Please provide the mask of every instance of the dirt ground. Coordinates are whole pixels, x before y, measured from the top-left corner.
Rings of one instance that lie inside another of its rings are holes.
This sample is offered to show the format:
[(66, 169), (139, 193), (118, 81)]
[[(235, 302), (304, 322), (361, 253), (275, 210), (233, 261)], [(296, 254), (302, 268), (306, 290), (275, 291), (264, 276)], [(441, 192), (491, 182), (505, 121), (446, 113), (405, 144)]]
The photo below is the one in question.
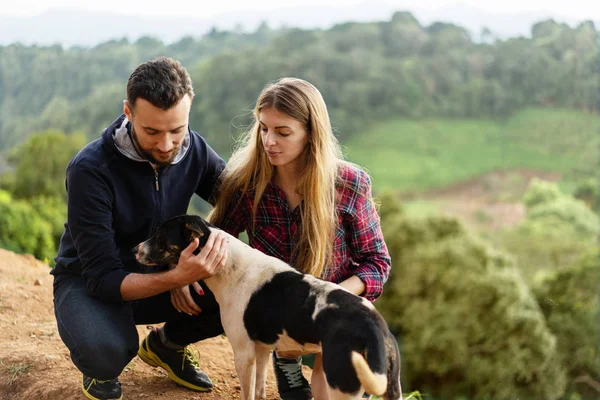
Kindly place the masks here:
[[(52, 276), (48, 275), (49, 267), (31, 256), (18, 255), (0, 248), (0, 400), (65, 400), (86, 399), (81, 390), (81, 374), (72, 363), (67, 349), (59, 337), (53, 312), (52, 291)], [(196, 393), (180, 387), (168, 379), (163, 369), (149, 367), (136, 356), (120, 376), (125, 399), (159, 399), (196, 400), (240, 399), (239, 382), (235, 372), (232, 350), (226, 338), (218, 337), (194, 345), (201, 355), (200, 364), (212, 379), (215, 387), (208, 393)], [(277, 399), (275, 382), (270, 364), (267, 382), (267, 399)], [(141, 342), (150, 328), (146, 326), (137, 326)], [(304, 366), (307, 379), (311, 370)]]
[(556, 173), (528, 170), (512, 170), (510, 171), (496, 171), (442, 188), (429, 191), (411, 197), (415, 199), (431, 200), (441, 203), (440, 212), (447, 215), (457, 217), (476, 231), (492, 231), (517, 225), (525, 216), (525, 209), (521, 201), (523, 195), (532, 179), (536, 178), (554, 182), (560, 179), (560, 175)]

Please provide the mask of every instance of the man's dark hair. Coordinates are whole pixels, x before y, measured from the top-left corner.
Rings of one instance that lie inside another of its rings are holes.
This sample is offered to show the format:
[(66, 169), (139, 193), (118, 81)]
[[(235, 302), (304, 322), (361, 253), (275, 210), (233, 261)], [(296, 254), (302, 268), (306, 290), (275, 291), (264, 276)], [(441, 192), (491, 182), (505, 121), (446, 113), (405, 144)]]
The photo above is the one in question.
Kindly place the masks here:
[(187, 71), (180, 62), (174, 59), (166, 57), (159, 57), (139, 65), (129, 77), (127, 85), (127, 100), (132, 110), (138, 98), (142, 98), (149, 102), (156, 107), (167, 110), (174, 106), (187, 94), (193, 99), (194, 93), (191, 79)]

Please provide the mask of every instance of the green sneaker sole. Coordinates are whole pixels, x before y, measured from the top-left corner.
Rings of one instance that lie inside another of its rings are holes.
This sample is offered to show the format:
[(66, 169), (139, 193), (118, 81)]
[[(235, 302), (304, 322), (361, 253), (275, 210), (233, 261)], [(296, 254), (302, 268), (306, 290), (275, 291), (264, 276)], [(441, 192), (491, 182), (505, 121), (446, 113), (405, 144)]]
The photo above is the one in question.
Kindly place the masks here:
[(122, 393), (120, 397), (111, 399), (101, 399), (94, 396), (89, 393), (86, 389), (82, 381), (82, 389), (83, 393), (88, 399), (95, 400), (122, 400), (123, 396)]
[(179, 385), (195, 391), (202, 392), (208, 392), (212, 390), (212, 388), (207, 388), (195, 385), (188, 382), (178, 377), (172, 370), (169, 365), (163, 362), (155, 353), (147, 348), (145, 340), (140, 347), (138, 351), (138, 355), (142, 361), (149, 365), (153, 367), (160, 367), (166, 370), (170, 379)]

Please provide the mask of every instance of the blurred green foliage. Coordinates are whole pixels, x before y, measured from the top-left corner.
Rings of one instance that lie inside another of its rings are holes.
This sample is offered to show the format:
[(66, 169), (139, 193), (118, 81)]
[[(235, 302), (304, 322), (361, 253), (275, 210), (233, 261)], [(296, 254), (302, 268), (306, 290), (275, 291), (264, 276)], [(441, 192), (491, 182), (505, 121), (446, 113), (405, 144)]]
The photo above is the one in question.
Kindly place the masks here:
[(587, 178), (596, 182), (597, 166), (600, 155), (599, 115), (572, 110), (528, 108), (502, 119), (480, 118), (463, 119), (431, 118), (414, 119), (400, 118), (387, 119), (376, 123), (360, 134), (350, 136), (344, 143), (348, 157), (353, 161), (367, 168), (372, 175), (374, 185), (379, 189), (392, 189), (400, 191), (419, 191), (465, 181), (495, 171), (541, 170), (560, 173), (563, 181), (579, 183)]
[[(392, 118), (483, 118), (498, 120), (530, 107), (568, 108), (589, 112), (598, 110), (597, 60), (599, 55), (599, 32), (591, 22), (583, 22), (573, 27), (549, 19), (533, 25), (531, 37), (499, 39), (488, 33), (484, 41), (474, 39), (464, 27), (440, 22), (424, 26), (408, 12), (397, 12), (387, 21), (363, 23), (342, 23), (325, 30), (271, 29), (264, 24), (251, 33), (214, 31), (196, 39), (187, 37), (168, 45), (154, 38), (144, 37), (132, 43), (125, 39), (108, 41), (91, 48), (54, 46), (42, 47), (17, 44), (0, 47), (0, 151), (22, 142), (33, 132), (54, 128), (69, 133), (81, 131), (91, 140), (121, 112), (127, 77), (138, 64), (159, 55), (171, 56), (181, 60), (191, 73), (196, 93), (191, 118), (191, 126), (205, 136), (218, 152), (227, 157), (236, 136), (249, 122), (249, 112), (264, 85), (283, 76), (295, 76), (309, 80), (323, 93), (338, 135), (343, 139), (365, 132), (371, 125)], [(556, 149), (570, 149), (568, 135), (556, 135), (550, 143)], [(526, 131), (536, 127), (515, 121), (514, 132), (521, 126)]]
[(574, 197), (582, 201), (597, 214), (600, 214), (600, 180), (597, 176), (585, 179), (584, 179), (576, 183), (573, 193)]
[(66, 198), (65, 181), (65, 173), (67, 165), (72, 158), (86, 143), (85, 136), (81, 134), (73, 134), (69, 135), (56, 130), (35, 133), (24, 143), (12, 149), (6, 161), (14, 168), (5, 174), (0, 182), (0, 187), (11, 192), (16, 198), (27, 199), (39, 196)]
[(558, 362), (557, 340), (546, 324), (542, 311), (511, 257), (476, 238), (457, 219), (445, 217), (409, 218), (401, 213), (386, 216), (383, 222), (384, 234), (392, 256), (393, 268), (382, 297), (376, 304), (398, 337), (402, 352), (405, 390), (418, 390), (437, 399), (456, 399), (462, 397), (476, 399), (558, 399), (565, 390), (565, 371)]
[(600, 252), (596, 249), (584, 254), (571, 266), (539, 275), (534, 287), (534, 291), (547, 321), (547, 325), (557, 338), (557, 348), (560, 365), (567, 370), (569, 383), (565, 399), (597, 399), (599, 395), (600, 372), (599, 325)]
[(556, 183), (533, 179), (523, 197), (526, 213), (524, 220), (518, 225), (507, 229), (499, 233), (495, 239), (498, 244), (507, 251), (515, 256), (520, 268), (528, 282), (532, 282), (537, 271), (555, 270), (572, 265), (583, 254), (597, 247), (600, 230), (600, 223), (598, 215), (593, 212), (585, 202), (560, 191)]
[(4, 248), (19, 253), (28, 253), (33, 255), (37, 258), (49, 262), (54, 258), (56, 251), (56, 247), (53, 237), (52, 226), (26, 201), (13, 199), (7, 192), (0, 190), (0, 248)]
[(29, 253), (41, 260), (45, 260), (52, 266), (67, 215), (65, 181), (65, 172), (70, 159), (85, 145), (85, 137), (80, 134), (68, 135), (62, 132), (52, 130), (34, 134), (24, 143), (12, 149), (7, 161), (12, 168), (3, 174), (0, 180), (0, 218), (0, 246), (19, 253)]
[(523, 197), (523, 203), (528, 210), (538, 205), (550, 203), (564, 196), (563, 195), (558, 187), (555, 183), (536, 178), (531, 180), (531, 181), (527, 191), (526, 192)]

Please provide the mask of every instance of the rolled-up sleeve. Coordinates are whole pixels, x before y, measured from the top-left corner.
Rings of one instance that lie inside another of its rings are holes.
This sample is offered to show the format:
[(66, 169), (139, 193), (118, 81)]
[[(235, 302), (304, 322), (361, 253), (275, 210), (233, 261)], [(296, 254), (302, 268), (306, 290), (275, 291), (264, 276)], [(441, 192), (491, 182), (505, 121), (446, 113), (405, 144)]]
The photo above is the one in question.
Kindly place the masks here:
[(121, 284), (128, 272), (124, 270), (116, 242), (112, 223), (113, 195), (110, 187), (98, 167), (76, 164), (69, 167), (67, 174), (68, 227), (82, 267), (82, 276), (86, 282), (87, 293), (91, 296), (109, 302), (123, 302), (120, 290)]
[(347, 240), (353, 260), (356, 266), (353, 272), (363, 281), (366, 287), (365, 292), (361, 295), (371, 301), (375, 301), (382, 293), (384, 284), (388, 279), (391, 267), (391, 259), (381, 229), (379, 216), (373, 204), (370, 177), (365, 172), (360, 171), (359, 175), (356, 199), (350, 219), (350, 229), (346, 232)]

